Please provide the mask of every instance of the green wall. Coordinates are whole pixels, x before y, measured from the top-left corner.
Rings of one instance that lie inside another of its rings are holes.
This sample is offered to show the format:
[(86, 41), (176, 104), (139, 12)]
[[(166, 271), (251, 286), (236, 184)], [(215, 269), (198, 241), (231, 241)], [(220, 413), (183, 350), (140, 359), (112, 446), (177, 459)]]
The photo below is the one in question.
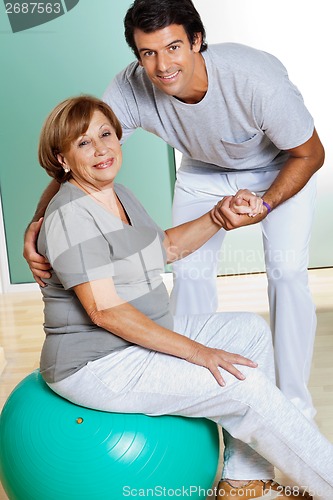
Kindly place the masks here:
[[(123, 30), (123, 18), (131, 2), (126, 0), (80, 0), (74, 8), (56, 19), (31, 29), (13, 33), (5, 11), (4, 3), (0, 2), (0, 48), (1, 94), (0, 109), (1, 123), (0, 142), (1, 146), (0, 183), (11, 283), (24, 283), (32, 281), (31, 273), (22, 255), (24, 230), (31, 219), (40, 196), (50, 179), (38, 164), (36, 151), (40, 129), (47, 114), (60, 101), (69, 96), (87, 92), (101, 97), (112, 77), (135, 58), (124, 41)], [(171, 205), (175, 173), (173, 152), (162, 140), (140, 129), (125, 143), (123, 168), (117, 179), (133, 190), (157, 222), (164, 228), (171, 226)]]

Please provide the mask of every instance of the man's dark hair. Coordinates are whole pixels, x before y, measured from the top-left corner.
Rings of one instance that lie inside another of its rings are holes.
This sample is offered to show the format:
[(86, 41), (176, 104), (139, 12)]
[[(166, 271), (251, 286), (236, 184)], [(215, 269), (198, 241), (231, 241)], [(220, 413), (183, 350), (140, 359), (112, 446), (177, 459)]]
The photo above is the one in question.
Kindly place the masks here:
[(124, 20), (125, 36), (127, 43), (134, 53), (138, 60), (140, 55), (135, 44), (134, 37), (134, 32), (136, 28), (146, 33), (150, 33), (164, 28), (173, 24), (182, 25), (192, 47), (196, 38), (196, 33), (201, 33), (202, 37), (202, 41), (200, 53), (207, 49), (207, 45), (205, 41), (206, 33), (201, 19), (191, 0), (135, 0), (127, 12)]

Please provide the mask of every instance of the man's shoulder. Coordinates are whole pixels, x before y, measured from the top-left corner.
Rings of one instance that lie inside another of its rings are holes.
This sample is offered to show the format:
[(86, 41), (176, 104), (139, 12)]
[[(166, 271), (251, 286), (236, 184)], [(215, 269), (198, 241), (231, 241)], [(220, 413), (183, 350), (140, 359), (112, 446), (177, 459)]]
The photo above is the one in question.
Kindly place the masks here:
[(247, 45), (235, 42), (221, 42), (219, 43), (209, 44), (207, 49), (207, 53), (211, 52), (219, 54), (220, 53), (228, 54), (228, 53), (232, 54), (238, 52), (242, 53), (243, 52), (247, 52), (248, 50), (252, 51), (257, 49)]
[(230, 42), (224, 42), (226, 43), (212, 44), (208, 46), (206, 57), (210, 59), (214, 65), (228, 69), (232, 72), (236, 71), (240, 74), (257, 74), (264, 78), (265, 75), (271, 76), (275, 73), (285, 73), (285, 68), (279, 59), (275, 55), (260, 49), (240, 43)]
[(253, 60), (253, 59), (272, 58), (276, 60), (278, 59), (273, 55), (261, 49), (257, 48), (247, 45), (239, 43), (233, 42), (225, 42), (223, 43), (211, 44), (208, 46), (207, 53), (212, 56), (227, 58), (227, 60), (234, 61), (242, 60), (244, 62), (248, 59)]
[(103, 95), (103, 100), (109, 104), (110, 106), (115, 108), (116, 114), (118, 113), (118, 119), (123, 111), (120, 103), (124, 101), (130, 104), (132, 111), (136, 106), (139, 101), (143, 106), (153, 98), (153, 86), (146, 74), (146, 73), (136, 60), (128, 65), (111, 80)]
[(116, 85), (121, 88), (125, 88), (129, 86), (135, 88), (141, 88), (143, 83), (146, 85), (151, 85), (149, 79), (148, 79), (144, 70), (137, 61), (133, 61), (133, 62), (129, 64), (113, 78), (110, 85)]

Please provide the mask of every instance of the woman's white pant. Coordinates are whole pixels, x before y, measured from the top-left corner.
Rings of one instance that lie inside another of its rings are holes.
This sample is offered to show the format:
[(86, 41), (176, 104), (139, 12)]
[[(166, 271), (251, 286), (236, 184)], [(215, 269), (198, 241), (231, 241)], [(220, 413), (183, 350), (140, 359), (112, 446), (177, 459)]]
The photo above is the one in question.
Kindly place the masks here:
[[(310, 419), (315, 415), (311, 397), (307, 387), (310, 373), (316, 327), (316, 316), (315, 309), (308, 286), (308, 251), (316, 194), (316, 182), (314, 176), (302, 191), (272, 211), (261, 223), (268, 283), (271, 325), (274, 341), (277, 384), (285, 395)], [(278, 172), (250, 173), (245, 172), (228, 174), (210, 170), (196, 168), (190, 172), (180, 169), (177, 174), (173, 210), (173, 224), (177, 225), (200, 216), (211, 209), (222, 197), (235, 194), (240, 188), (246, 188), (261, 195), (270, 187)], [(218, 305), (216, 284), (217, 264), (226, 232), (221, 230), (195, 253), (173, 264), (174, 286), (171, 295), (171, 310), (176, 315), (215, 312)]]
[(221, 369), (227, 386), (221, 387), (206, 368), (192, 364), (182, 359), (134, 346), (113, 353), (103, 358), (89, 363), (83, 368), (66, 379), (50, 385), (53, 390), (70, 401), (80, 405), (106, 411), (149, 414), (154, 416), (164, 414), (209, 418), (222, 426), (224, 430), (225, 450), (223, 477), (231, 479), (273, 479), (272, 464), (293, 478), (300, 487), (305, 487), (319, 498), (327, 500), (333, 497), (333, 447), (319, 432), (275, 386), (271, 335), (265, 320), (251, 313), (218, 313), (175, 318), (174, 330), (206, 345), (241, 354), (257, 362), (258, 368), (238, 367), (246, 376), (245, 381), (240, 381), (230, 374)]

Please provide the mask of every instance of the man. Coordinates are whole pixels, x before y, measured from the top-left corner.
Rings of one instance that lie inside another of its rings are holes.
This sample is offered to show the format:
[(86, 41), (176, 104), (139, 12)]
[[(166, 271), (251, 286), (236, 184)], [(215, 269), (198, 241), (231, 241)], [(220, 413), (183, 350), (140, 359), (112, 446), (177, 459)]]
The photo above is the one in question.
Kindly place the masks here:
[[(308, 246), (315, 199), (315, 173), (324, 163), (324, 151), (309, 113), (298, 90), (290, 81), (283, 65), (274, 56), (237, 44), (223, 44), (207, 47), (204, 28), (199, 15), (190, 0), (136, 0), (125, 16), (125, 36), (137, 59), (114, 78), (105, 93), (104, 100), (113, 108), (122, 125), (125, 139), (138, 127), (152, 132), (183, 153), (182, 164), (177, 174), (173, 210), (173, 221), (175, 225), (200, 216), (212, 208), (222, 196), (236, 195), (229, 210), (215, 211), (226, 230), (261, 222), (265, 253), (272, 330), (274, 339), (278, 385), (289, 399), (310, 419), (315, 415), (307, 385), (310, 372), (316, 322), (315, 308), (310, 295), (307, 278)], [(223, 230), (192, 256), (183, 258), (174, 268), (174, 287), (171, 298), (174, 314), (189, 314), (215, 311), (217, 306), (216, 277), (217, 257), (225, 234)], [(26, 241), (25, 255), (38, 281), (47, 267), (33, 254), (29, 240), (33, 234), (31, 230)], [(44, 196), (43, 205), (58, 188), (53, 184)], [(248, 204), (253, 208), (252, 217), (242, 213), (242, 206)]]
[[(199, 15), (190, 0), (136, 0), (125, 16), (125, 36), (137, 59), (113, 80), (103, 96), (114, 110), (122, 123), (125, 139), (139, 126), (154, 133), (184, 154), (177, 176), (173, 207), (173, 224), (179, 224), (201, 215), (217, 203), (219, 197), (236, 194), (237, 200), (255, 203), (256, 193), (264, 200), (264, 211), (253, 217), (235, 215), (231, 212), (226, 229), (232, 229), (261, 222), (265, 252), (271, 320), (275, 343), (278, 385), (292, 402), (311, 419), (315, 415), (307, 386), (310, 371), (316, 323), (315, 309), (309, 292), (307, 280), (308, 246), (315, 199), (315, 180), (313, 175), (324, 162), (324, 151), (309, 113), (298, 90), (290, 81), (283, 65), (274, 56), (237, 44), (223, 44), (207, 47), (204, 28)], [(216, 274), (217, 257), (226, 232), (221, 232), (196, 253), (179, 261), (174, 267), (175, 280), (171, 300), (174, 314), (213, 312), (217, 308)]]

